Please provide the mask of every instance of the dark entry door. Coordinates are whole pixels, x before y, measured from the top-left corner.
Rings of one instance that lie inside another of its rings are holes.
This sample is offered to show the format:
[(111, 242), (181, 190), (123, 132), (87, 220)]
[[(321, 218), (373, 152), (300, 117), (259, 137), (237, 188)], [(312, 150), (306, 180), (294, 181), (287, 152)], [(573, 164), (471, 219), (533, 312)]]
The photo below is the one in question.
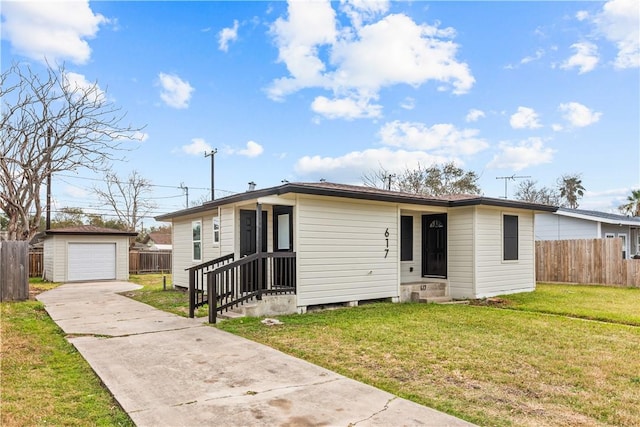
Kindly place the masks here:
[(436, 215), (422, 215), (422, 275), (426, 276), (447, 277), (447, 218), (446, 214), (438, 214)]
[[(240, 257), (242, 257), (256, 253), (256, 242), (257, 230), (256, 211), (242, 210), (240, 212)], [(258, 289), (258, 263), (254, 262), (243, 266), (241, 272), (242, 291), (247, 292)], [(266, 253), (267, 247), (267, 213), (265, 210), (262, 214), (262, 246), (262, 251)], [(262, 263), (263, 275), (262, 273), (263, 282), (260, 287), (264, 287), (266, 280), (266, 263)]]

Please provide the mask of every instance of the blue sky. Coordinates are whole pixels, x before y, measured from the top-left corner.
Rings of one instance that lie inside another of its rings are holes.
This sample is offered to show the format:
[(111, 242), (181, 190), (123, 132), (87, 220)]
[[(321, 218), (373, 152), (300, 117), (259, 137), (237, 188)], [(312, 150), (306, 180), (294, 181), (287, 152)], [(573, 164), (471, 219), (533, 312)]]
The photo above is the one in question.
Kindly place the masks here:
[[(191, 202), (210, 194), (210, 160), (203, 153), (216, 147), (216, 196), (245, 191), (250, 180), (262, 188), (281, 184), (281, 180), (362, 183), (361, 175), (382, 166), (391, 171), (450, 160), (479, 174), (484, 196), (504, 197), (504, 176), (530, 176), (541, 186), (553, 186), (562, 174), (581, 173), (587, 192), (579, 207), (613, 212), (640, 182), (640, 4), (635, 0), (612, 0), (608, 2), (377, 2), (359, 0), (338, 2), (202, 2), (2, 2), (2, 69), (19, 60), (41, 68), (44, 60), (65, 64), (70, 77), (80, 85), (95, 81), (111, 100), (128, 112), (127, 121), (144, 128), (141, 142), (133, 143), (126, 161), (112, 166), (122, 178), (135, 170), (153, 183), (154, 215), (183, 208), (186, 200), (180, 184), (188, 187)], [(100, 212), (91, 192), (102, 177), (80, 170), (53, 179), (53, 195), (57, 207), (69, 206)], [(509, 196), (518, 182), (508, 182)]]

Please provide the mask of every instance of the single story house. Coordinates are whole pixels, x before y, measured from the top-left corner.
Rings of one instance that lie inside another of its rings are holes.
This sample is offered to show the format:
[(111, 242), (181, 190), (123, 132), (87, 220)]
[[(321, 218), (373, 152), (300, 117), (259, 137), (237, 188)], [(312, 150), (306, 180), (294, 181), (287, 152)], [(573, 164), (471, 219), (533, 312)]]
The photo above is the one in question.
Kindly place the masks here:
[(131, 237), (135, 237), (138, 233), (91, 226), (79, 226), (66, 228), (45, 230), (43, 259), (45, 280), (56, 282), (72, 282), (102, 280), (128, 280), (129, 274), (129, 241)]
[(540, 212), (535, 215), (535, 240), (564, 240), (610, 238), (622, 238), (623, 258), (627, 259), (632, 257), (636, 254), (640, 254), (640, 218), (588, 210), (570, 209), (561, 207), (555, 212)]
[(202, 205), (159, 216), (155, 220), (172, 222), (173, 260), (173, 285), (188, 288), (190, 276), (186, 269), (220, 257), (231, 256), (238, 260), (256, 252), (287, 253), (294, 259), (295, 303), (301, 313), (309, 306), (387, 298), (397, 302), (407, 300), (412, 291), (427, 283), (438, 282), (445, 287), (447, 295), (455, 299), (479, 298), (508, 293), (527, 292), (535, 289), (534, 237), (534, 216), (536, 212), (554, 212), (556, 207), (478, 196), (427, 197), (419, 195), (358, 186), (321, 182), (317, 183), (288, 183), (275, 187), (250, 191), (207, 202)]
[(144, 244), (144, 250), (157, 251), (172, 251), (172, 237), (170, 233), (160, 232), (150, 232), (145, 238), (142, 243)]

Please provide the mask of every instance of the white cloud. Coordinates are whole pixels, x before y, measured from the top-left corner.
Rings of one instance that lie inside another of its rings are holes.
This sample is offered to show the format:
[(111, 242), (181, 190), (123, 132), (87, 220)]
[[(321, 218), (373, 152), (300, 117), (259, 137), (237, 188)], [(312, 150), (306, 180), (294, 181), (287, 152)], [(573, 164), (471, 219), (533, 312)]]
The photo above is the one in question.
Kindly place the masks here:
[(614, 64), (616, 68), (622, 69), (640, 67), (640, 14), (638, 0), (610, 0), (604, 5), (601, 13), (594, 17), (594, 22), (599, 31), (610, 41), (614, 43), (618, 49), (618, 53)]
[(475, 122), (482, 118), (486, 117), (486, 115), (483, 110), (475, 109), (470, 109), (468, 113), (465, 118), (466, 122)]
[(76, 92), (77, 96), (86, 96), (86, 99), (92, 102), (102, 103), (106, 101), (106, 96), (103, 90), (101, 90), (97, 83), (88, 81), (84, 75), (72, 72), (65, 72), (63, 77), (65, 89), (71, 92)]
[(521, 64), (525, 64), (536, 61), (540, 59), (544, 56), (544, 52), (545, 53), (543, 49), (537, 49), (534, 55), (524, 57), (520, 62)]
[(341, 0), (341, 10), (348, 16), (355, 28), (360, 28), (364, 22), (369, 22), (388, 11), (389, 7), (389, 1), (385, 0), (381, 1), (369, 0)]
[(398, 173), (408, 167), (413, 168), (419, 163), (423, 165), (430, 165), (436, 163), (443, 163), (452, 159), (441, 156), (432, 155), (421, 151), (392, 150), (388, 148), (379, 149), (369, 149), (362, 151), (354, 151), (338, 157), (304, 156), (296, 161), (295, 170), (298, 175), (311, 177), (315, 179), (324, 178), (332, 181), (358, 184), (362, 182), (362, 175), (372, 170), (378, 170), (381, 165), (387, 170)]
[(563, 130), (565, 128), (560, 124), (552, 124), (551, 126), (553, 131), (554, 131), (558, 132)]
[(567, 120), (572, 127), (585, 127), (598, 122), (602, 114), (601, 112), (595, 112), (580, 103), (574, 102), (570, 102), (568, 103), (563, 103), (559, 105), (558, 110), (563, 113), (563, 118)]
[(264, 152), (264, 148), (259, 144), (254, 141), (250, 140), (246, 144), (245, 148), (241, 149), (234, 148), (226, 145), (223, 149), (224, 153), (228, 155), (239, 155), (247, 157), (252, 158), (256, 157), (260, 155)]
[(461, 155), (466, 156), (475, 154), (487, 148), (489, 144), (484, 140), (476, 137), (480, 131), (473, 129), (456, 129), (452, 124), (437, 124), (429, 127), (422, 123), (393, 121), (385, 124), (381, 129), (379, 133), (382, 143), (389, 146), (414, 150), (429, 151), (433, 154), (444, 157), (449, 157)]
[(249, 140), (246, 144), (246, 149), (236, 150), (236, 154), (252, 158), (258, 156), (264, 152), (264, 148), (259, 144), (254, 141)]
[(590, 42), (581, 42), (572, 44), (571, 47), (577, 52), (560, 65), (560, 68), (566, 69), (579, 68), (579, 74), (583, 74), (592, 71), (596, 66), (599, 61), (598, 50), (597, 46)]
[(517, 112), (510, 117), (510, 124), (512, 128), (517, 129), (532, 129), (539, 128), (542, 126), (539, 122), (538, 115), (533, 108), (519, 106)]
[(191, 144), (181, 146), (182, 151), (187, 154), (194, 155), (202, 156), (206, 153), (212, 151), (212, 147), (202, 138), (193, 138)]
[(77, 64), (85, 64), (89, 59), (92, 52), (87, 40), (96, 36), (100, 25), (109, 22), (103, 15), (93, 13), (87, 1), (70, 1), (66, 2), (56, 1), (45, 2), (15, 1), (4, 1), (2, 5), (2, 19), (1, 31), (2, 39), (10, 41), (13, 51), (23, 56), (41, 61), (47, 60), (53, 63), (67, 60)]
[(583, 21), (589, 18), (589, 12), (587, 11), (581, 10), (583, 11), (578, 11), (576, 14), (576, 19), (579, 21)]
[[(456, 60), (458, 45), (452, 41), (456, 31), (450, 28), (441, 29), (436, 25), (418, 24), (404, 14), (391, 14), (378, 19), (379, 15), (386, 13), (388, 6), (387, 2), (375, 3), (360, 0), (344, 3), (341, 9), (350, 18), (351, 26), (345, 25), (339, 26), (335, 11), (329, 1), (299, 2), (289, 2), (287, 18), (278, 18), (270, 28), (280, 53), (278, 60), (286, 65), (289, 75), (273, 81), (267, 89), (268, 96), (275, 100), (281, 100), (288, 95), (306, 88), (320, 88), (333, 92), (333, 101), (326, 96), (320, 98), (325, 106), (338, 108), (330, 108), (332, 117), (338, 116), (346, 98), (351, 100), (350, 106), (361, 106), (358, 117), (377, 117), (368, 106), (370, 100), (377, 99), (381, 88), (401, 84), (406, 84), (417, 87), (429, 81), (441, 83), (439, 89), (445, 88), (459, 94), (469, 92), (475, 81), (467, 64)], [(353, 108), (345, 108), (345, 118), (354, 118)]]
[(411, 97), (406, 97), (400, 104), (401, 108), (408, 110), (413, 110), (415, 107), (415, 99)]
[(186, 81), (182, 80), (179, 76), (167, 74), (161, 72), (158, 76), (160, 85), (162, 89), (160, 96), (163, 101), (169, 106), (174, 108), (181, 109), (187, 108), (194, 88)]
[(235, 42), (237, 39), (237, 33), (239, 26), (238, 20), (234, 20), (233, 27), (228, 28), (224, 28), (218, 33), (219, 39), (219, 49), (227, 53), (228, 47), (230, 42)]
[(551, 162), (552, 161), (555, 150), (544, 146), (543, 141), (539, 138), (530, 138), (514, 145), (506, 142), (499, 143), (499, 153), (494, 156), (492, 160), (488, 165), (489, 168), (500, 169), (509, 169), (515, 171), (519, 171), (528, 167)]
[(323, 96), (317, 96), (311, 104), (311, 109), (315, 112), (327, 118), (332, 119), (341, 118), (349, 120), (360, 118), (376, 118), (381, 116), (382, 105), (370, 104), (368, 99), (355, 99), (351, 98), (329, 99)]

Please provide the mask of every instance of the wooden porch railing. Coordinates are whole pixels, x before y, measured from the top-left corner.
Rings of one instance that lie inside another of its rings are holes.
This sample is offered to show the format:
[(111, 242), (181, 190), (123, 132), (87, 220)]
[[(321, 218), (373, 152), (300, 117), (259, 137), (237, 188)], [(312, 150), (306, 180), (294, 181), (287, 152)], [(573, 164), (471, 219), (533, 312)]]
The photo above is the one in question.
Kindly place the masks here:
[(234, 254), (229, 254), (186, 269), (189, 275), (189, 286), (188, 290), (189, 296), (189, 317), (194, 319), (195, 313), (195, 309), (208, 303), (206, 296), (207, 286), (205, 279), (206, 275), (213, 270), (234, 260)]
[[(209, 304), (209, 323), (216, 323), (217, 315), (233, 309), (253, 300), (261, 300), (263, 295), (278, 294), (296, 294), (296, 254), (292, 252), (275, 252), (273, 253), (256, 253), (218, 267), (202, 274), (201, 279), (206, 273), (206, 298), (202, 295), (198, 306)], [(190, 272), (190, 283), (189, 288), (197, 289), (196, 279), (198, 275), (195, 269), (193, 273)], [(195, 301), (192, 308), (192, 303), (190, 298), (190, 317), (194, 317)], [(192, 276), (194, 283), (192, 287), (192, 283)]]

